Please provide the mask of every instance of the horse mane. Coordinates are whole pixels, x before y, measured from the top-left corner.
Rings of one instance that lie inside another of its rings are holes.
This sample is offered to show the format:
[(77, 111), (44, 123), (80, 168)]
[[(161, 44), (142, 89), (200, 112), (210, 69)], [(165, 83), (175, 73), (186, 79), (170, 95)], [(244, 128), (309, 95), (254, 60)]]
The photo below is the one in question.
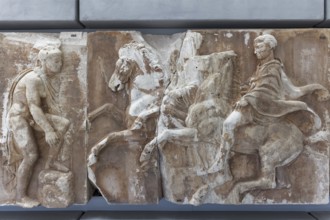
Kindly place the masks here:
[(224, 90), (226, 94), (224, 95), (226, 96), (228, 100), (226, 101), (232, 105), (234, 105), (240, 97), (241, 96), (240, 89), (240, 69), (239, 69), (237, 57), (236, 57), (232, 59), (233, 70), (232, 72), (231, 81), (227, 83), (225, 83)]
[(135, 62), (141, 70), (145, 73), (151, 73), (156, 69), (161, 67), (160, 62), (158, 56), (156, 52), (153, 48), (149, 47), (148, 48), (145, 44), (134, 41), (131, 42), (127, 44), (126, 44), (120, 48), (119, 53), (119, 57), (122, 58), (124, 57), (130, 60)]
[(195, 98), (195, 102), (199, 102), (204, 101), (211, 98), (217, 100), (221, 100), (225, 101), (230, 104), (234, 104), (240, 95), (239, 82), (239, 70), (237, 66), (237, 57), (235, 56), (233, 51), (226, 51), (224, 52), (214, 53), (208, 56), (209, 61), (209, 65), (214, 67), (208, 67), (210, 74), (203, 81), (200, 85)]

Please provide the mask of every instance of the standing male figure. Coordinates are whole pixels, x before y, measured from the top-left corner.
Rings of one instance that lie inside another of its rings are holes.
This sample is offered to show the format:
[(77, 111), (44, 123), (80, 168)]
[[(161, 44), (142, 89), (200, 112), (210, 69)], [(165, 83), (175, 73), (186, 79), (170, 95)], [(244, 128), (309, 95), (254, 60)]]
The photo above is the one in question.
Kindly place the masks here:
[(302, 110), (307, 111), (313, 114), (315, 123), (314, 128), (318, 128), (321, 126), (319, 117), (310, 109), (305, 102), (295, 100), (302, 96), (315, 92), (320, 102), (329, 99), (329, 91), (320, 84), (312, 84), (301, 87), (295, 87), (288, 78), (284, 72), (282, 63), (274, 57), (274, 50), (277, 45), (277, 41), (273, 35), (265, 34), (258, 37), (254, 41), (254, 52), (259, 62), (255, 73), (250, 80), (250, 87), (246, 94), (237, 102), (234, 110), (226, 119), (223, 124), (222, 137), (222, 142), (214, 163), (209, 169), (209, 173), (220, 171), (226, 174), (231, 175), (228, 167), (229, 153), (234, 143), (234, 133), (236, 128), (251, 123), (255, 123), (263, 125), (268, 125), (280, 120), (285, 116), (290, 113)]
[(9, 165), (20, 160), (21, 161), (16, 172), (16, 204), (26, 207), (31, 207), (39, 205), (38, 201), (29, 197), (27, 194), (28, 188), (34, 168), (36, 162), (39, 157), (38, 152), (37, 140), (35, 138), (34, 131), (39, 131), (44, 132), (45, 139), (50, 148), (48, 157), (45, 165), (45, 169), (54, 169), (62, 171), (68, 171), (68, 169), (57, 160), (58, 153), (63, 142), (63, 138), (68, 129), (70, 123), (67, 119), (54, 114), (55, 111), (58, 114), (57, 92), (51, 84), (50, 79), (60, 72), (62, 67), (62, 52), (56, 47), (52, 46), (48, 46), (40, 50), (38, 57), (41, 66), (31, 70), (25, 71), (16, 78), (10, 90), (8, 118), (10, 128), (8, 142), (9, 153), (8, 163)]

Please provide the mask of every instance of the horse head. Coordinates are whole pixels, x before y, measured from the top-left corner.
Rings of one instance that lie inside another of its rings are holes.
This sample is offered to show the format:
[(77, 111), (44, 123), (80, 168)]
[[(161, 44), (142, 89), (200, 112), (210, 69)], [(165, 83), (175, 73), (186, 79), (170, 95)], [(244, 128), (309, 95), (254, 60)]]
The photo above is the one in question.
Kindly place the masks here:
[(135, 62), (132, 60), (126, 57), (122, 57), (118, 59), (116, 63), (115, 69), (109, 81), (108, 86), (112, 91), (116, 92), (121, 90), (124, 89), (125, 85), (128, 81), (132, 74), (135, 68)]

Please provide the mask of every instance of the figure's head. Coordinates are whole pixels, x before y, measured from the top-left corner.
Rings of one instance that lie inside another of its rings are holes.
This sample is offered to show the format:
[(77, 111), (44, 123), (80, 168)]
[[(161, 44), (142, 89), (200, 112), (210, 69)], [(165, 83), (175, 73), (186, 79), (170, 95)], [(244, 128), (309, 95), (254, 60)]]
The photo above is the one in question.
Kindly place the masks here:
[(272, 55), (273, 55), (273, 51), (274, 49), (277, 45), (277, 41), (274, 36), (273, 36), (269, 34), (263, 34), (265, 35), (258, 36), (254, 41), (254, 52), (259, 60), (262, 60), (267, 58)]
[(124, 57), (120, 58), (119, 58), (116, 63), (115, 70), (110, 79), (108, 85), (111, 90), (115, 92), (123, 89), (125, 84), (126, 84), (131, 76), (133, 69), (133, 61), (128, 58)]
[(40, 50), (38, 55), (38, 59), (41, 63), (42, 67), (44, 70), (45, 74), (51, 74), (58, 73), (61, 71), (62, 65), (62, 53), (57, 47), (51, 46), (46, 46)]

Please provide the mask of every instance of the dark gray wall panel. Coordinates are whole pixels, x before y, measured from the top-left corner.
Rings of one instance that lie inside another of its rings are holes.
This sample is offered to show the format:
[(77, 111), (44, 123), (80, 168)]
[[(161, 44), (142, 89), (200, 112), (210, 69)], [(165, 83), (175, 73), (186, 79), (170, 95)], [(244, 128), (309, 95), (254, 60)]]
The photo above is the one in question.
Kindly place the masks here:
[(78, 0), (0, 0), (0, 29), (33, 29), (48, 28), (46, 29), (55, 28), (76, 28), (83, 27), (79, 24), (78, 17)]
[(248, 220), (314, 220), (314, 218), (306, 213), (302, 213), (286, 212), (287, 213), (279, 212), (97, 212), (86, 212), (81, 218), (81, 220), (117, 220), (121, 219), (126, 220), (177, 220), (175, 219), (187, 220), (243, 220), (241, 219)]
[(323, 21), (324, 17), (324, 0), (243, 0), (168, 0), (164, 1), (152, 0), (80, 0), (80, 20), (86, 27), (93, 28), (136, 28), (159, 27), (173, 28), (232, 27), (300, 27), (311, 27)]

